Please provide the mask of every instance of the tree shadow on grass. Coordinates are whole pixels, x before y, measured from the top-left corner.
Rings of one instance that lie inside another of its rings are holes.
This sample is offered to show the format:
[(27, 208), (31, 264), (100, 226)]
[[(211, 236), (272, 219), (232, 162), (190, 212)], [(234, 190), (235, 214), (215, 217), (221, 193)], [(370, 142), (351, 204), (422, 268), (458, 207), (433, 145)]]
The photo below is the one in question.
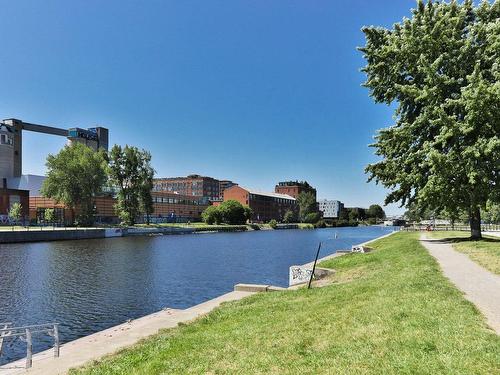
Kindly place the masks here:
[(453, 243), (472, 242), (477, 242), (500, 243), (500, 238), (483, 237), (482, 239), (474, 239), (470, 237), (450, 237), (446, 238), (430, 240), (434, 242), (447, 243)]

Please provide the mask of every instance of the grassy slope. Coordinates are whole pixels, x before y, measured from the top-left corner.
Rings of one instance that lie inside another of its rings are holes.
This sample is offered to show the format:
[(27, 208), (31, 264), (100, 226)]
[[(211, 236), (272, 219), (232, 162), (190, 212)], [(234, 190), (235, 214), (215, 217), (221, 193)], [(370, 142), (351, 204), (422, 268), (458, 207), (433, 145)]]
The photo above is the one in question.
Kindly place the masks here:
[(437, 231), (431, 233), (432, 238), (448, 239), (452, 242), (455, 249), (469, 256), (474, 261), (494, 273), (500, 275), (500, 238), (490, 237), (484, 237), (481, 241), (474, 240), (470, 240), (470, 233), (455, 231), (457, 232)]
[(417, 241), (417, 233), (399, 233), (375, 243), (376, 251), (370, 254), (351, 254), (323, 263), (338, 270), (336, 278), (339, 282), (325, 288), (259, 294), (238, 302), (227, 304), (192, 324), (165, 331), (131, 348), (75, 373), (91, 374), (254, 373), (289, 373), (410, 374), (463, 373), (491, 374), (500, 372), (500, 338), (487, 328), (482, 317), (441, 274), (437, 265)]

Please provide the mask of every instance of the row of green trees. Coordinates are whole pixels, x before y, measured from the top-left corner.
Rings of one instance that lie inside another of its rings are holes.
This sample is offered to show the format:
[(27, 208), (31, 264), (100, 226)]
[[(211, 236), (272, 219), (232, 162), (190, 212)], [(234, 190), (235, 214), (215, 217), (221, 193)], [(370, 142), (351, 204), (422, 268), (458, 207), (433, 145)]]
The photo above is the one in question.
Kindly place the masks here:
[[(407, 220), (417, 222), (422, 220), (441, 219), (449, 220), (453, 223), (457, 223), (468, 224), (469, 220), (468, 212), (464, 210), (456, 212), (448, 212), (444, 210), (436, 211), (429, 208), (423, 208), (416, 205), (410, 205), (404, 215)], [(481, 217), (483, 222), (489, 224), (495, 224), (500, 223), (500, 204), (491, 202), (488, 202), (485, 207), (481, 209)]]
[[(48, 156), (46, 164), (48, 172), (41, 191), (42, 195), (63, 204), (71, 210), (76, 224), (81, 225), (89, 225), (93, 224), (96, 212), (95, 197), (105, 190), (116, 191), (117, 196), (116, 211), (123, 224), (132, 225), (140, 213), (146, 214), (149, 222), (149, 216), (153, 211), (152, 193), (154, 170), (151, 166), (151, 156), (149, 152), (127, 145), (123, 147), (115, 145), (108, 154), (102, 150), (96, 151), (81, 143), (76, 142), (66, 146), (57, 154)], [(78, 211), (78, 215), (74, 214)]]
[(383, 219), (386, 217), (385, 213), (383, 209), (380, 205), (373, 204), (367, 209), (355, 207), (342, 209), (340, 213), (340, 220), (357, 221), (365, 221), (365, 220), (376, 223), (375, 222)]
[(241, 225), (246, 223), (250, 219), (252, 215), (252, 211), (249, 206), (243, 205), (239, 202), (235, 200), (230, 200), (222, 202), (219, 206), (210, 206), (205, 209), (202, 214), (202, 219), (205, 223), (210, 224), (222, 224)]

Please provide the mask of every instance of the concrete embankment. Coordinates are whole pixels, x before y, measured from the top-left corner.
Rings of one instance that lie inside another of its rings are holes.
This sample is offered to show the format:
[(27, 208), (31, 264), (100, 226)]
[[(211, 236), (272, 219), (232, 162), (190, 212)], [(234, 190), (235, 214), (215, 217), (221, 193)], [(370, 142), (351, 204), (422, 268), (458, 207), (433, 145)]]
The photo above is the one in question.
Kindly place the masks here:
[(188, 234), (206, 232), (239, 232), (248, 230), (247, 225), (239, 225), (237, 226), (190, 227), (141, 227), (119, 228), (58, 228), (44, 227), (21, 230), (17, 229), (12, 231), (0, 231), (0, 243), (12, 243), (35, 242), (49, 241), (72, 240), (120, 237), (133, 236), (163, 235)]
[[(33, 367), (27, 371), (24, 367), (27, 359), (18, 360), (0, 367), (0, 375), (26, 374), (64, 374), (71, 368), (81, 366), (93, 360), (99, 359), (106, 355), (111, 354), (121, 349), (131, 346), (139, 341), (156, 333), (161, 329), (176, 327), (180, 323), (186, 323), (206, 314), (219, 306), (222, 302), (235, 301), (260, 292), (275, 292), (287, 289), (270, 285), (238, 284), (234, 286), (234, 291), (184, 310), (166, 309), (116, 326), (64, 344), (60, 347), (60, 357), (54, 359), (54, 350), (50, 349), (33, 355)], [(320, 259), (320, 261), (342, 255), (337, 253)], [(391, 235), (392, 233), (373, 240), (369, 242)], [(295, 289), (302, 286), (298, 285), (289, 289)], [(304, 265), (306, 267), (312, 265), (309, 263)], [(322, 276), (330, 275), (331, 271)], [(318, 269), (322, 274), (324, 269)]]
[(27, 374), (66, 374), (70, 368), (78, 367), (124, 348), (132, 345), (145, 338), (155, 334), (161, 329), (174, 328), (180, 323), (187, 323), (208, 313), (224, 302), (236, 301), (259, 292), (267, 292), (283, 290), (283, 288), (275, 287), (268, 285), (236, 284), (234, 291), (184, 310), (166, 309), (110, 328), (64, 344), (60, 348), (60, 357), (55, 358), (53, 348), (33, 355), (33, 367), (27, 370), (25, 368), (26, 358), (0, 366), (0, 375)]
[[(104, 228), (61, 228), (41, 227), (22, 229), (0, 231), (0, 244), (5, 243), (17, 243), (70, 240), (91, 239), (119, 237), (133, 236), (164, 235), (221, 232), (239, 232), (251, 230), (273, 230), (265, 226), (255, 228), (251, 225), (229, 225), (231, 226), (217, 225), (219, 226), (167, 227), (154, 227)], [(305, 228), (301, 228), (298, 224), (279, 224), (275, 229), (309, 229), (309, 227)]]
[(48, 229), (42, 230), (36, 229), (33, 230), (0, 231), (0, 243), (12, 243), (35, 242), (46, 241), (69, 240), (104, 238), (106, 237), (106, 229)]
[(4, 231), (0, 231), (0, 243), (12, 243), (35, 242), (51, 241), (72, 240), (107, 238), (133, 236), (162, 235), (187, 234), (202, 232), (231, 232), (248, 230), (246, 226), (225, 227), (221, 226), (212, 228), (199, 227), (146, 227), (124, 228), (57, 228), (45, 227), (22, 230)]

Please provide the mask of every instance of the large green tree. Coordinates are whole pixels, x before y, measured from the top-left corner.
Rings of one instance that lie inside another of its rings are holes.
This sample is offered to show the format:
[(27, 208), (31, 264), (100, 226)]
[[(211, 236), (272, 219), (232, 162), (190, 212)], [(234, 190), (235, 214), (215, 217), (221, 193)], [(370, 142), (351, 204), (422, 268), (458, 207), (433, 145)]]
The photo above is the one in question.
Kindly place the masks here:
[(147, 216), (152, 212), (152, 200), (151, 196), (152, 182), (154, 171), (150, 164), (151, 158), (150, 153), (144, 150), (140, 150), (136, 147), (126, 145), (124, 148), (118, 145), (114, 145), (109, 154), (109, 175), (111, 184), (118, 189), (117, 198), (117, 202), (115, 208), (122, 222), (127, 225), (133, 225), (143, 209)]
[(218, 224), (222, 223), (236, 225), (241, 225), (246, 223), (246, 221), (250, 219), (252, 215), (252, 211), (249, 206), (243, 205), (239, 202), (235, 200), (228, 200), (223, 202), (217, 206), (210, 206), (205, 209), (202, 214), (202, 220), (208, 224)]
[(222, 214), (218, 206), (209, 206), (202, 212), (201, 216), (203, 221), (208, 224), (210, 225), (215, 224), (220, 224), (222, 221)]
[[(72, 211), (73, 215), (79, 225), (91, 225), (94, 221), (94, 197), (101, 192), (103, 187), (107, 180), (106, 169), (106, 156), (103, 150), (96, 151), (89, 147), (81, 143), (76, 142), (66, 146), (56, 155), (48, 155), (46, 164), (48, 172), (42, 187), (41, 192), (43, 196), (54, 199), (57, 203), (62, 203)], [(78, 216), (75, 217), (75, 211), (78, 207)]]
[(367, 74), (366, 86), (375, 102), (396, 105), (395, 124), (378, 132), (374, 146), (381, 160), (368, 166), (369, 179), (380, 183), (391, 190), (386, 199), (386, 203), (399, 202), (403, 205), (416, 204), (422, 208), (428, 207), (436, 211), (458, 212), (464, 210), (468, 213), (472, 237), (481, 238), (480, 211), (489, 200), (498, 201), (500, 191), (500, 2), (484, 1), (476, 7), (471, 0), (462, 2), (418, 2), (410, 18), (396, 24), (390, 29), (378, 27), (365, 27), (366, 45), (361, 49), (367, 62), (363, 71)]
[(139, 195), (140, 210), (146, 217), (147, 222), (148, 226), (150, 222), (150, 216), (154, 211), (153, 201), (152, 196), (153, 182), (154, 174), (155, 172), (150, 163), (151, 161), (151, 154), (146, 151), (141, 152), (142, 159), (140, 164), (141, 184), (140, 182)]
[(248, 213), (249, 213), (241, 203), (235, 200), (228, 200), (221, 203), (218, 207), (221, 213), (222, 221), (227, 224), (240, 225), (246, 223)]
[(299, 207), (299, 218), (301, 222), (305, 222), (308, 215), (312, 213), (317, 212), (317, 208), (315, 196), (312, 192), (301, 192), (298, 196), (296, 200)]
[(382, 219), (384, 219), (386, 215), (382, 207), (381, 206), (377, 204), (372, 204), (374, 205), (370, 205), (366, 212), (366, 216), (369, 218)]

